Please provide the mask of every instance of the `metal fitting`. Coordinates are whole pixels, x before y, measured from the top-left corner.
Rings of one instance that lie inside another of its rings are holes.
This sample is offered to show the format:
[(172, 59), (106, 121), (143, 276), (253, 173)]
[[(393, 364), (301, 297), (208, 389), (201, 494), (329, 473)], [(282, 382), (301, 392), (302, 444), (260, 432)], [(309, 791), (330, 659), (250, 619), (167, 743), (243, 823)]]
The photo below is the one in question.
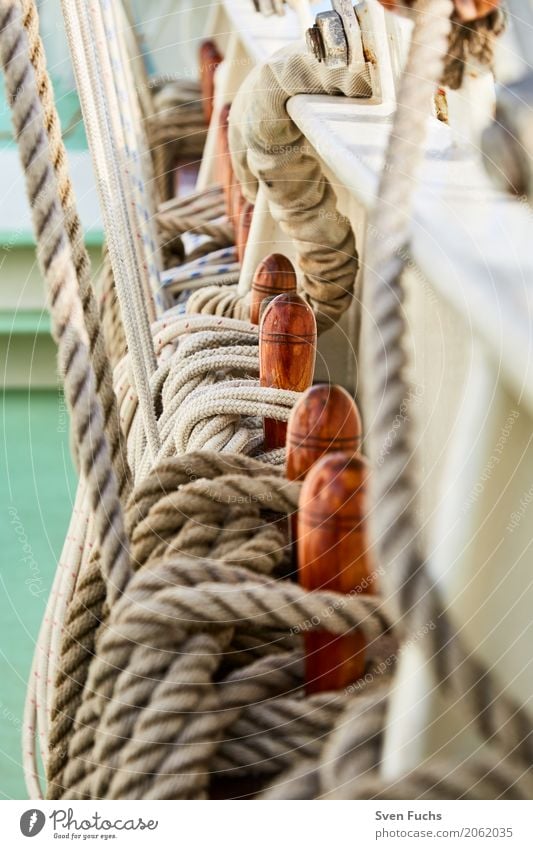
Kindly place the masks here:
[(308, 47), (318, 61), (331, 68), (351, 68), (360, 67), (365, 61), (360, 25), (352, 4), (351, 0), (332, 0), (333, 11), (317, 14), (315, 25), (307, 31), (306, 38)]
[(348, 67), (348, 49), (344, 30), (340, 16), (336, 12), (332, 11), (317, 14), (315, 25), (307, 31), (306, 37), (308, 46), (319, 62), (324, 62), (327, 67), (336, 68)]

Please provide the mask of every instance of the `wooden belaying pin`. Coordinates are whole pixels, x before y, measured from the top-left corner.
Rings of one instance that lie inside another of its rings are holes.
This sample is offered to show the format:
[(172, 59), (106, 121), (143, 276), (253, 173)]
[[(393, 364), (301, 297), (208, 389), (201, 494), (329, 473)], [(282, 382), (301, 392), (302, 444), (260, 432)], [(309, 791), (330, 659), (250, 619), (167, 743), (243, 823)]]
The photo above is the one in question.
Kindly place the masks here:
[(236, 243), (237, 244), (241, 214), (246, 202), (239, 182), (234, 174), (229, 145), (229, 119), (231, 104), (225, 104), (220, 111), (217, 141), (217, 152), (220, 162), (221, 183), (223, 188), (227, 214), (234, 227)]
[(229, 114), (231, 108), (231, 104), (225, 104), (221, 109), (219, 115), (217, 142), (217, 157), (220, 164), (218, 168), (221, 182), (224, 193), (227, 213), (230, 219), (233, 220), (233, 194), (235, 181), (229, 148), (228, 131)]
[(209, 125), (213, 112), (213, 103), (215, 88), (215, 73), (216, 69), (223, 59), (217, 48), (215, 42), (209, 39), (202, 42), (199, 52), (200, 80), (201, 85), (203, 109), (206, 122)]
[[(231, 191), (231, 199), (232, 221), (234, 225), (235, 232), (237, 233), (242, 209), (245, 203), (245, 199), (241, 189), (240, 184), (233, 172), (233, 183)], [(229, 144), (228, 149), (229, 151)]]
[[(308, 590), (330, 590), (348, 594), (356, 592), (371, 593), (376, 591), (373, 573), (373, 563), (366, 530), (366, 509), (368, 470), (365, 460), (360, 456), (349, 457), (340, 451), (323, 456), (310, 470), (302, 486), (298, 516), (298, 582)], [(343, 689), (363, 676), (365, 667), (365, 638), (359, 630), (343, 636), (335, 636), (324, 630), (308, 631), (305, 635), (306, 661), (306, 688), (308, 693)]]
[[(287, 433), (285, 474), (288, 479), (294, 481), (303, 481), (313, 464), (325, 454), (342, 450), (349, 458), (360, 450), (362, 434), (361, 418), (355, 402), (348, 392), (338, 385), (318, 384), (309, 388), (292, 409), (288, 423)], [(297, 541), (297, 512), (291, 515), (291, 539), (294, 546)], [(294, 560), (297, 552), (293, 549)]]
[[(269, 304), (262, 317), (259, 334), (260, 386), (299, 391), (304, 391), (312, 382), (315, 367), (317, 333), (315, 316), (308, 304), (295, 291), (277, 295)], [(287, 423), (270, 419), (264, 419), (265, 450), (283, 447), (286, 441)]]
[(268, 255), (261, 261), (256, 270), (253, 279), (251, 289), (250, 322), (258, 326), (260, 319), (260, 308), (263, 301), (267, 298), (287, 292), (296, 291), (297, 285), (296, 273), (290, 260), (281, 254), (276, 253)]
[(326, 453), (341, 451), (350, 457), (358, 452), (361, 444), (362, 430), (361, 418), (355, 402), (348, 392), (339, 385), (317, 384), (307, 390), (292, 409), (288, 422), (286, 466), (286, 477), (290, 480), (303, 480), (315, 462)]
[(236, 241), (237, 257), (240, 263), (242, 262), (251, 227), (254, 209), (254, 205), (250, 202), (243, 199), (237, 219), (236, 234)]

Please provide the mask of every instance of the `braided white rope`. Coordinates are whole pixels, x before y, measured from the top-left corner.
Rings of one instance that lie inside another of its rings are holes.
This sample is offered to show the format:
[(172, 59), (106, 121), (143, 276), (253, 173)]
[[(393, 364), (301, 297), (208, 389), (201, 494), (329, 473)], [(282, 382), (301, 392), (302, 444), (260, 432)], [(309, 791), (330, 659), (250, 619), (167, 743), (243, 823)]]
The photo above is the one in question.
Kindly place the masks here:
[(108, 52), (112, 74), (111, 78), (103, 76), (104, 83), (109, 91), (109, 102), (112, 103), (110, 86), (114, 86), (119, 114), (125, 141), (125, 152), (128, 164), (129, 183), (133, 197), (131, 213), (141, 271), (145, 279), (144, 286), (148, 293), (148, 303), (155, 301), (155, 314), (161, 314), (166, 306), (159, 282), (161, 264), (154, 223), (156, 210), (153, 201), (153, 192), (147, 191), (147, 183), (152, 177), (150, 156), (143, 126), (135, 84), (126, 57), (126, 49), (117, 27), (117, 14), (121, 5), (107, 0), (90, 0), (89, 7), (92, 19), (104, 37), (103, 42), (98, 42), (102, 52)]
[[(116, 388), (121, 426), (126, 436), (128, 455), (136, 482), (143, 480), (154, 466), (166, 458), (201, 448), (215, 449), (221, 452), (238, 452), (252, 454), (261, 449), (263, 439), (262, 418), (272, 418), (286, 421), (299, 393), (259, 387), (258, 328), (246, 322), (225, 318), (199, 315), (173, 319), (162, 318), (153, 328), (155, 345), (160, 363), (151, 383), (152, 395), (160, 399), (161, 413), (159, 420), (161, 448), (154, 462), (147, 450), (141, 422), (137, 414), (137, 400), (130, 383), (126, 357), (115, 369)], [(275, 464), (283, 462), (283, 451), (262, 458)]]
[(102, 66), (104, 59), (96, 50), (97, 35), (83, 3), (78, 0), (63, 0), (62, 5), (70, 51), (98, 184), (112, 265), (131, 359), (131, 364), (150, 451), (155, 456), (159, 448), (159, 440), (156, 417), (150, 391), (150, 375), (156, 369), (143, 286), (139, 271), (128, 212), (129, 202), (122, 160), (117, 162), (116, 140), (121, 138), (116, 111), (111, 114), (102, 81), (104, 71), (110, 74), (109, 64)]

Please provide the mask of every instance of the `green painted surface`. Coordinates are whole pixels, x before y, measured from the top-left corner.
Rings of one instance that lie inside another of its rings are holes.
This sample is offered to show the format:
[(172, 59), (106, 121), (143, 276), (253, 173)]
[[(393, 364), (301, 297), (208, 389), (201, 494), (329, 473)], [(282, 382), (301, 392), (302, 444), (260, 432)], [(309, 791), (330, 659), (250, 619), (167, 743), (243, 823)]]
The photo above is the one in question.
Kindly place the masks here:
[(26, 798), (21, 763), (21, 735), (25, 687), (30, 668), (34, 645), (66, 531), (75, 492), (75, 478), (69, 452), (68, 422), (63, 400), (58, 391), (7, 391), (2, 397), (0, 427), (2, 438), (0, 466), (0, 538), (1, 542), (0, 583), (0, 798)]
[[(33, 230), (26, 230), (22, 229), (17, 231), (5, 230), (0, 229), (0, 246), (4, 245), (8, 245), (11, 250), (14, 247), (34, 247), (36, 243)], [(101, 247), (104, 240), (104, 230), (100, 227), (96, 227), (84, 232), (84, 242), (87, 247)]]
[(5, 334), (9, 336), (12, 334), (44, 334), (49, 335), (51, 324), (49, 314), (43, 310), (27, 310), (16, 312), (4, 310), (0, 310), (0, 334)]

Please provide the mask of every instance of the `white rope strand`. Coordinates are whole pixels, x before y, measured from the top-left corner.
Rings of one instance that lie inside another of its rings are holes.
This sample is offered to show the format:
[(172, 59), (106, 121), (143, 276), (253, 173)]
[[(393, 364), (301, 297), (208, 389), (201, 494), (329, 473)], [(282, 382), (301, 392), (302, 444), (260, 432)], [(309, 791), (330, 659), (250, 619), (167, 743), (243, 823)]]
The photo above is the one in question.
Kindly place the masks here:
[(113, 148), (112, 139), (115, 135), (111, 128), (112, 122), (101, 80), (102, 68), (95, 48), (96, 36), (84, 4), (76, 0), (62, 0), (66, 30), (99, 189), (117, 291), (122, 312), (136, 389), (138, 394), (149, 450), (155, 457), (159, 448), (159, 438), (153, 402), (150, 392), (150, 376), (156, 367), (142, 282), (140, 278), (130, 224), (127, 213), (128, 202), (120, 176), (120, 168), (117, 162), (117, 151)]

